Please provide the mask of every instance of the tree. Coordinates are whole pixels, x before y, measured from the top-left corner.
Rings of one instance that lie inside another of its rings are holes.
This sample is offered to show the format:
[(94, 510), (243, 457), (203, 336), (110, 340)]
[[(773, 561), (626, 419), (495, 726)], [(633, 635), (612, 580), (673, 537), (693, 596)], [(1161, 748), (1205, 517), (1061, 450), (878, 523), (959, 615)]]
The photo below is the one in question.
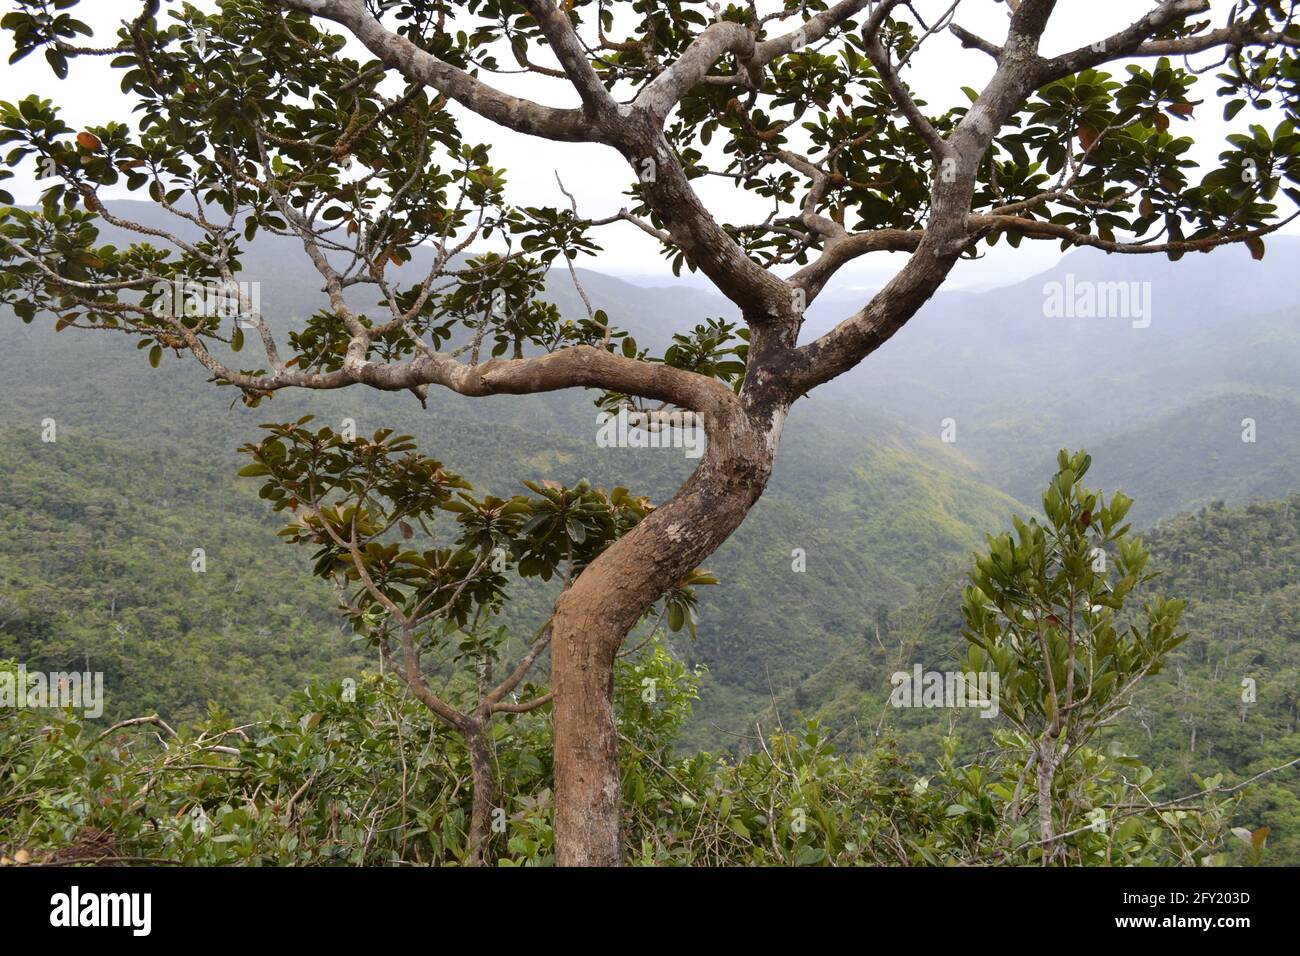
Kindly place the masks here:
[[(1039, 52), (1056, 0), (1013, 1), (1002, 41), (977, 36), (953, 21), (959, 4), (855, 0), (721, 6), (683, 0), (450, 3), (445, 0), (222, 0), (213, 15), (183, 4), (148, 0), (111, 43), (83, 47), (72, 0), (15, 0), (2, 25), (13, 34), (16, 58), (40, 50), (60, 77), (78, 56), (111, 55), (136, 106), (136, 129), (115, 121), (77, 132), (62, 122), (53, 103), (30, 96), (0, 114), (8, 164), (31, 163), (51, 182), (39, 209), (3, 211), (4, 298), (25, 321), (44, 311), (58, 324), (135, 334), (156, 366), (167, 349), (190, 354), (252, 405), (285, 388), (330, 389), (358, 385), (427, 397), (431, 385), (474, 396), (595, 388), (604, 407), (635, 407), (652, 427), (681, 410), (703, 416), (709, 447), (682, 487), (586, 566), (556, 602), (551, 643), (559, 863), (614, 864), (620, 859), (618, 762), (612, 671), (619, 644), (648, 609), (729, 537), (765, 489), (791, 404), (858, 364), (901, 328), (981, 243), (1044, 240), (1126, 254), (1182, 255), (1240, 241), (1262, 257), (1265, 236), (1290, 220), (1274, 203), (1300, 176), (1293, 10), (1277, 0), (1240, 0), (1208, 20), (1209, 0), (1163, 0), (1118, 32), (1057, 56)], [(701, 271), (743, 313), (744, 325), (706, 324), (656, 357), (597, 312), (567, 323), (540, 296), (548, 267), (595, 250), (594, 230), (631, 222), (658, 242), (675, 267)], [(613, 148), (630, 166), (630, 206), (596, 219), (575, 207), (511, 207), (487, 145), (465, 141), (458, 122), (468, 112), (520, 134)], [(238, 285), (241, 245), (261, 230), (296, 238), (322, 278), (327, 305), (283, 342)], [(883, 251), (909, 253), (905, 266), (857, 311), (813, 342), (797, 343), (804, 312), (847, 262)], [(982, 88), (938, 114), (911, 93), (906, 77), (922, 45), (953, 40), (991, 58)], [(1173, 122), (1194, 119), (1198, 76), (1216, 70), (1229, 119), (1249, 108), (1278, 123), (1231, 136), (1216, 168), (1193, 181), (1189, 137), (1173, 135)], [(771, 210), (755, 223), (719, 224), (692, 185), (704, 175), (730, 179)], [(123, 181), (185, 224), (171, 232), (113, 214), (99, 192)], [(522, 70), (579, 98), (577, 107), (556, 107), (499, 90), (484, 74)], [(259, 368), (238, 367), (246, 326), (266, 355)], [(97, 241), (100, 221), (140, 237), (125, 249)], [(348, 291), (372, 293), (377, 316), (354, 309)], [(420, 277), (397, 277), (418, 258)]]
[(1001, 710), (1019, 734), (1018, 747), (1028, 751), (1017, 795), (1032, 769), (1036, 783), (1043, 865), (1049, 865), (1063, 852), (1058, 826), (1061, 777), (1088, 773), (1088, 744), (1129, 705), (1134, 688), (1147, 676), (1158, 673), (1167, 655), (1190, 636), (1178, 630), (1185, 602), (1156, 596), (1128, 620), (1123, 605), (1134, 590), (1157, 576), (1147, 568), (1150, 552), (1124, 521), (1133, 501), (1117, 491), (1109, 501), (1081, 484), (1091, 464), (1090, 455), (1060, 451), (1057, 471), (1041, 500), (1047, 522), (1014, 520), (1014, 532), (989, 537), (989, 553), (978, 556), (962, 597), (971, 670), (978, 674), (990, 665), (999, 676)]
[[(495, 622), (506, 601), (509, 573), (548, 580), (559, 574), (566, 590), (579, 573), (649, 513), (649, 502), (619, 487), (607, 494), (582, 481), (570, 490), (552, 482), (525, 482), (535, 497), (474, 497), (470, 483), (416, 452), (410, 438), (381, 429), (368, 439), (341, 435), (326, 427), (311, 431), (309, 416), (292, 423), (264, 426), (268, 436), (241, 449), (254, 459), (240, 474), (265, 478), (261, 495), (292, 517), (280, 535), (295, 543), (316, 545), (314, 572), (333, 583), (340, 603), (356, 631), (377, 647), (385, 664), (442, 725), (464, 740), (473, 780), (468, 862), (479, 866), (488, 860), (490, 816), (501, 808), (493, 765), (492, 720), (499, 714), (521, 715), (548, 705), (553, 696), (524, 682), (550, 641), (553, 618), (542, 623), (515, 664), (498, 677), (497, 669), (508, 647), (508, 628)], [(433, 690), (423, 672), (421, 657), (431, 649), (474, 673), (468, 691), (450, 679), (448, 690), (472, 702), (467, 706)], [(695, 585), (716, 583), (711, 577), (696, 572), (665, 594), (661, 616), (675, 632), (694, 618)], [(454, 515), (456, 531), (451, 547), (440, 547), (433, 528), (439, 515)]]

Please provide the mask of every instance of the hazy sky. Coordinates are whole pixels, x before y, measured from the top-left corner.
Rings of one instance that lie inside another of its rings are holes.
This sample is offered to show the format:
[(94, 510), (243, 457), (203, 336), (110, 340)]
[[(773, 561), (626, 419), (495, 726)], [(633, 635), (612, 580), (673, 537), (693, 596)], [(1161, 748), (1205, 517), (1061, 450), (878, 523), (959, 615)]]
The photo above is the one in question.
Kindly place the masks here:
[[(630, 180), (630, 170), (620, 156), (606, 146), (559, 144), (502, 130), (452, 104), (462, 118), (462, 129), (468, 139), (494, 143), (494, 164), (508, 169), (510, 201), (520, 205), (565, 203), (554, 180), (557, 169), (578, 201), (581, 214), (597, 218), (614, 213), (628, 201), (622, 194)], [(129, 122), (129, 103), (119, 91), (120, 78), (103, 57), (74, 60), (68, 80), (57, 81), (41, 56), (34, 54), (15, 66), (5, 66), (0, 94), (10, 101), (32, 92), (55, 99), (63, 107), (65, 120), (74, 128), (115, 119)], [(907, 80), (935, 113), (966, 100), (959, 87), (981, 87), (991, 74), (993, 61), (981, 52), (965, 50), (947, 33), (931, 38), (907, 70)], [(1157, 4), (1146, 0), (1061, 0), (1042, 47), (1045, 54), (1061, 52), (1101, 38), (1130, 23)], [(1014, 252), (1002, 243), (981, 260), (961, 264), (951, 280), (954, 286), (974, 287), (1004, 284), (1050, 266), (1060, 257), (1056, 243), (1027, 242)], [(655, 242), (633, 227), (622, 223), (599, 230), (597, 238), (606, 252), (579, 264), (623, 276), (670, 276)], [(1194, 159), (1212, 163), (1221, 149), (1225, 127), (1212, 73), (1195, 87), (1195, 97), (1208, 100), (1189, 127), (1199, 139)], [(725, 181), (710, 176), (696, 185), (718, 220), (736, 222), (762, 219), (767, 210)], [(531, 74), (490, 77), (501, 88), (556, 106), (576, 106), (577, 96), (566, 83)], [(957, 23), (999, 43), (1007, 30), (1007, 7), (999, 0), (964, 0), (958, 10)], [(96, 29), (96, 42), (108, 42), (119, 20), (139, 12), (139, 0), (84, 0), (73, 13)], [(873, 286), (899, 266), (903, 256), (888, 254), (869, 257), (841, 275), (831, 291)], [(20, 202), (31, 202), (40, 190), (30, 175), (20, 175), (6, 183)], [(916, 7), (929, 23), (948, 8), (952, 0), (917, 0)], [(1221, 23), (1229, 0), (1215, 0), (1213, 18)], [(11, 51), (8, 32), (0, 36), (0, 55), (6, 59)], [(1249, 110), (1238, 119), (1254, 121)], [(1200, 63), (1213, 62), (1213, 57), (1201, 56)]]

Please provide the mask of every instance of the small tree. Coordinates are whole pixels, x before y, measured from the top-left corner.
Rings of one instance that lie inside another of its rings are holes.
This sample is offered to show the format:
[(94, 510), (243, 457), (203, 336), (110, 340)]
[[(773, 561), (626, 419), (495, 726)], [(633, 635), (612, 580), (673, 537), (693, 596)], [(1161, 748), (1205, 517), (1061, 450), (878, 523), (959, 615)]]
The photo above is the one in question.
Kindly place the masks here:
[[(184, 3), (146, 0), (109, 43), (81, 46), (73, 0), (9, 0), (15, 59), (40, 51), (60, 78), (78, 56), (111, 54), (138, 121), (72, 130), (50, 101), (32, 97), (0, 108), (0, 140), (49, 183), (39, 211), (0, 209), (0, 297), (26, 321), (45, 310), (64, 326), (114, 330), (136, 336), (156, 366), (167, 350), (190, 354), (252, 405), (285, 388), (330, 389), (356, 385), (426, 397), (432, 385), (472, 397), (593, 388), (605, 404), (701, 415), (710, 441), (698, 467), (675, 495), (589, 564), (556, 602), (552, 645), (559, 862), (613, 865), (621, 856), (613, 661), (627, 633), (654, 602), (730, 537), (765, 490), (792, 403), (865, 359), (898, 331), (982, 243), (1042, 240), (1127, 254), (1183, 255), (1241, 241), (1262, 257), (1265, 236), (1288, 220), (1274, 202), (1299, 176), (1294, 6), (1273, 0), (1236, 0), (1211, 19), (1209, 0), (1162, 0), (1118, 31), (1053, 56), (1039, 49), (1058, 0), (1010, 0), (1005, 37), (989, 40), (957, 25), (949, 0), (764, 0), (723, 7), (703, 0), (456, 3), (451, 0), (221, 0), (212, 15)], [(548, 267), (596, 249), (595, 229), (629, 223), (653, 239), (674, 265), (700, 271), (742, 312), (744, 325), (704, 325), (662, 355), (653, 355), (595, 311), (566, 324), (540, 296)], [(606, 147), (628, 165), (629, 198), (593, 217), (568, 204), (512, 206), (487, 145), (465, 141), (458, 122), (467, 112), (519, 134)], [(321, 278), (325, 296), (305, 328), (287, 334), (235, 289), (236, 325), (223, 310), (177, 308), (175, 289), (199, 282), (229, 288), (241, 270), (241, 247), (261, 230), (294, 238)], [(1229, 118), (1249, 109), (1286, 113), (1272, 131), (1259, 124), (1229, 138), (1219, 166), (1193, 179), (1189, 138), (1172, 130), (1197, 112), (1196, 78), (1215, 69)], [(824, 335), (799, 345), (804, 312), (847, 263), (880, 251), (910, 254), (886, 286)], [(966, 97), (933, 110), (908, 89), (920, 47), (945, 41), (988, 54)], [(701, 200), (693, 181), (720, 176), (756, 200), (753, 222), (720, 223)], [(153, 201), (190, 234), (129, 220), (105, 207), (100, 190), (121, 184)], [(498, 89), (483, 74), (518, 71), (576, 105), (556, 106)], [(100, 221), (135, 234), (126, 247), (99, 242)], [(264, 356), (240, 365), (246, 327)], [(370, 292), (373, 310), (356, 310), (345, 293)], [(419, 275), (397, 272), (418, 255)]]
[[(417, 452), (409, 437), (381, 429), (369, 438), (343, 436), (326, 427), (311, 430), (310, 415), (292, 423), (265, 426), (267, 438), (240, 449), (254, 459), (240, 474), (265, 479), (260, 495), (293, 517), (280, 534), (290, 542), (315, 546), (314, 573), (331, 582), (354, 630), (378, 648), (382, 661), (446, 728), (464, 739), (473, 779), (468, 863), (477, 866), (487, 861), (491, 818), (501, 796), (493, 771), (492, 722), (495, 716), (523, 714), (551, 704), (553, 697), (525, 680), (550, 643), (554, 617), (544, 620), (514, 664), (501, 670), (510, 631), (497, 620), (506, 606), (510, 578), (559, 579), (562, 592), (595, 559), (654, 510), (647, 500), (618, 487), (608, 494), (581, 480), (572, 490), (550, 481), (525, 483), (535, 496), (474, 497), (470, 483)], [(666, 620), (672, 631), (695, 627), (695, 585), (716, 583), (708, 574), (694, 572), (664, 595), (656, 629)], [(454, 672), (441, 693), (431, 687), (421, 662), (430, 654)], [(455, 521), (452, 531), (439, 534), (439, 516)]]
[(962, 597), (969, 666), (978, 673), (991, 666), (999, 677), (999, 708), (1019, 733), (1018, 744), (1029, 752), (1015, 797), (1032, 771), (1036, 785), (1043, 865), (1056, 861), (1062, 849), (1057, 792), (1065, 771), (1082, 772), (1080, 756), (1089, 742), (1129, 704), (1133, 690), (1142, 679), (1158, 672), (1167, 654), (1189, 637), (1178, 629), (1185, 602), (1154, 596), (1136, 615), (1125, 615), (1123, 606), (1134, 590), (1157, 576), (1146, 569), (1150, 553), (1123, 521), (1133, 501), (1117, 491), (1109, 501), (1081, 484), (1091, 462), (1089, 455), (1060, 451), (1059, 469), (1041, 499), (1046, 521), (1014, 519), (1014, 532), (988, 538), (988, 553), (978, 556)]

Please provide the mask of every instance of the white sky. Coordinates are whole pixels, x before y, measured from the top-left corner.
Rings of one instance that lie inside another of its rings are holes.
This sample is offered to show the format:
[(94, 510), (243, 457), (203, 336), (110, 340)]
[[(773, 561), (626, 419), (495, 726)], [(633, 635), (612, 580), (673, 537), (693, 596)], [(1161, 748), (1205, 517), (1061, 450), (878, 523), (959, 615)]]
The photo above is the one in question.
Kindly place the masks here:
[[(566, 203), (554, 180), (557, 169), (585, 215), (596, 219), (615, 212), (628, 201), (622, 194), (631, 178), (629, 166), (610, 148), (584, 144), (559, 144), (502, 130), (454, 104), (467, 140), (493, 143), (493, 163), (508, 170), (508, 198), (517, 205), (560, 205)], [(130, 102), (119, 92), (120, 73), (111, 69), (107, 58), (83, 57), (72, 62), (68, 80), (56, 80), (41, 55), (35, 53), (14, 66), (4, 66), (0, 97), (11, 102), (33, 92), (59, 102), (66, 122), (75, 128), (116, 119), (130, 123)], [(992, 61), (985, 54), (964, 49), (947, 33), (933, 37), (908, 67), (907, 80), (933, 113), (967, 102), (959, 87), (980, 88), (992, 73)], [(1041, 48), (1051, 55), (1103, 38), (1135, 20), (1157, 5), (1149, 0), (1061, 0)], [(1026, 242), (1016, 251), (1001, 243), (979, 261), (959, 265), (949, 287), (981, 287), (1005, 284), (1049, 267), (1061, 257), (1056, 243)], [(597, 230), (596, 239), (606, 250), (600, 257), (583, 259), (579, 265), (622, 276), (672, 278), (655, 242), (633, 227), (622, 223)], [(1208, 100), (1188, 128), (1199, 142), (1192, 158), (1212, 163), (1222, 147), (1226, 127), (1212, 72), (1194, 87), (1194, 98)], [(696, 181), (696, 187), (718, 220), (736, 222), (761, 220), (768, 210), (737, 188), (714, 176)], [(576, 106), (578, 96), (564, 81), (529, 75), (485, 75), (496, 87), (556, 106)], [(139, 12), (139, 0), (84, 0), (72, 13), (96, 29), (95, 44), (111, 41), (118, 22)], [(1001, 43), (1007, 27), (1007, 7), (997, 0), (965, 0), (958, 9), (957, 23), (987, 38)], [(902, 255), (886, 254), (863, 259), (839, 275), (831, 294), (877, 285), (901, 265)], [(20, 203), (31, 203), (41, 190), (26, 170), (5, 183)], [(915, 6), (929, 23), (950, 6), (951, 0), (917, 0)], [(1212, 0), (1214, 22), (1224, 22), (1229, 0)], [(7, 31), (0, 35), (0, 56), (6, 60), (13, 48)], [(1249, 109), (1234, 124), (1260, 121)], [(1213, 56), (1201, 55), (1198, 65), (1213, 61)], [(366, 52), (358, 47), (356, 57), (366, 60)], [(129, 196), (124, 187), (115, 195)]]

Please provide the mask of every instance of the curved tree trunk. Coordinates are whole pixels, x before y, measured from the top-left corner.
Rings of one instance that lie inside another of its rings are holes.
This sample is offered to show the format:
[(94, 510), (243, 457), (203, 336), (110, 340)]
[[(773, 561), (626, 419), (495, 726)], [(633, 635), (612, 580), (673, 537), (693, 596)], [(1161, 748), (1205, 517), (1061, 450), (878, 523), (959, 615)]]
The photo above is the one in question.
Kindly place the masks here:
[(613, 666), (619, 646), (647, 609), (668, 589), (715, 551), (736, 529), (761, 494), (769, 477), (787, 407), (779, 405), (758, 413), (735, 404), (709, 417), (709, 445), (701, 464), (673, 498), (653, 512), (591, 564), (557, 602), (552, 635), (552, 678), (556, 805), (555, 828), (557, 863), (563, 866), (615, 866), (622, 860), (621, 799)]

